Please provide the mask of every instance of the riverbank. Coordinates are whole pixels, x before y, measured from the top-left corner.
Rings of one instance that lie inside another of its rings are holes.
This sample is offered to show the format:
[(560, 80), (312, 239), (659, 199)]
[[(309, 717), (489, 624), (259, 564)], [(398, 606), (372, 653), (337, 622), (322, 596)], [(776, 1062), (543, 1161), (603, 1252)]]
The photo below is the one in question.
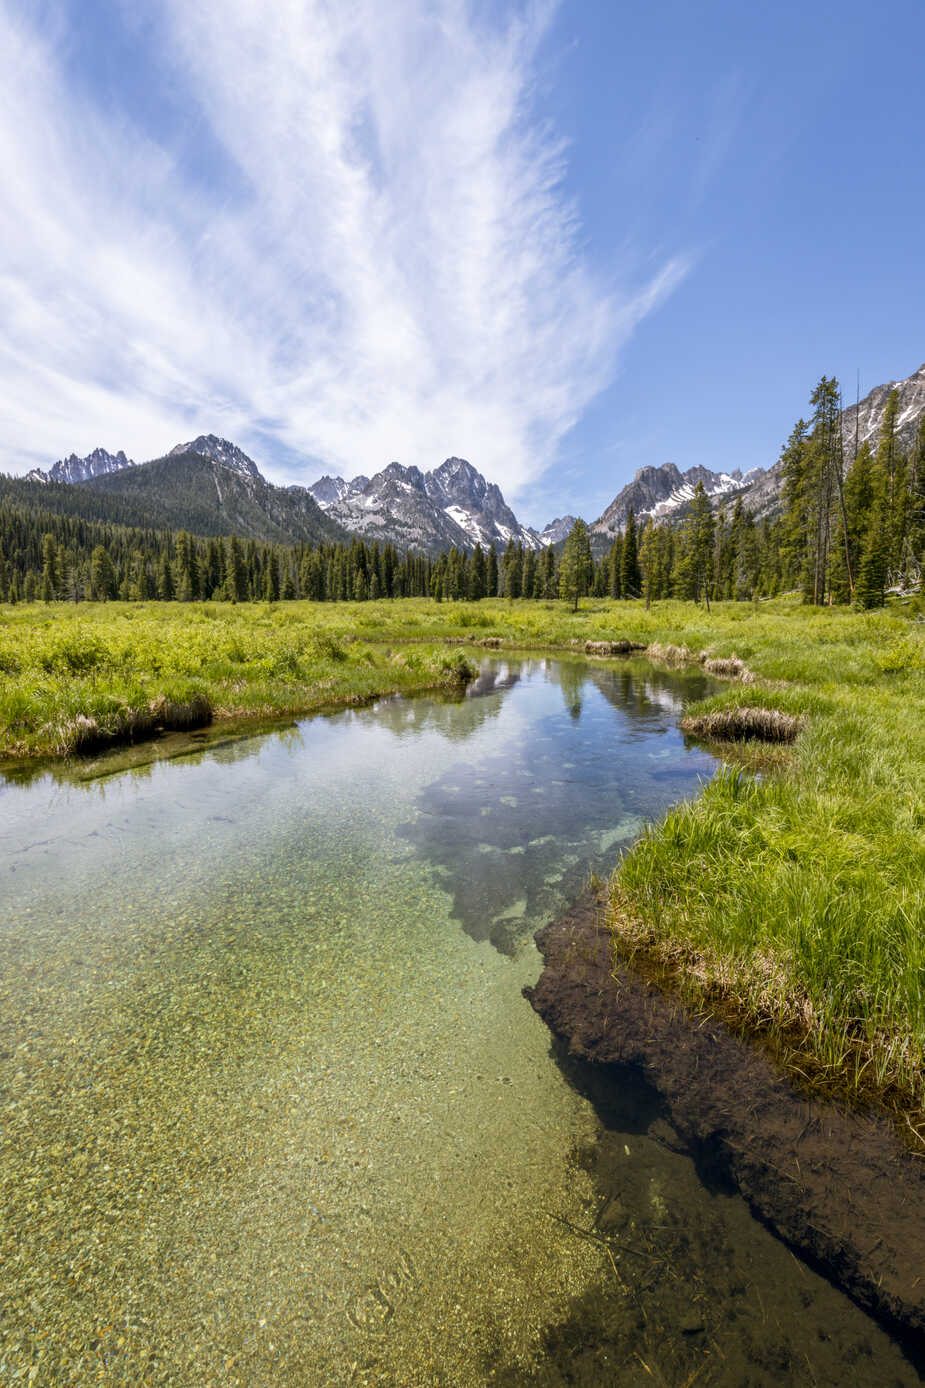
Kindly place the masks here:
[[(528, 1000), (564, 1046), (563, 1068), (602, 1111), (637, 1106), (643, 1093), (646, 1124), (654, 1120), (669, 1146), (692, 1156), (700, 1178), (713, 1190), (740, 1192), (753, 1215), (895, 1335), (920, 1373), (925, 1367), (925, 1284), (921, 1276), (925, 1166), (901, 1147), (887, 1121), (854, 1113), (798, 1093), (760, 1053), (730, 1032), (720, 1021), (695, 1015), (615, 960), (603, 900), (591, 892), (536, 936), (545, 964), (537, 986), (524, 990)], [(617, 1184), (611, 1192), (603, 1169), (602, 1208), (622, 1197)], [(598, 1227), (597, 1234), (605, 1241), (609, 1230)]]
[(410, 695), (436, 689), (460, 689), (476, 674), (476, 667), (461, 654), (433, 641), (392, 647), (361, 638), (364, 628), (353, 605), (334, 622), (319, 621), (317, 605), (107, 603), (0, 608), (0, 758), (67, 757), (140, 742), (166, 732), (186, 731), (216, 723), (304, 715), (396, 694)]
[[(22, 605), (0, 611), (0, 748), (9, 757), (58, 752), (173, 707), (183, 712), (204, 698), (214, 718), (295, 716), (388, 694), (461, 687), (472, 665), (455, 643), (582, 652), (604, 641), (631, 644), (666, 662), (698, 660), (725, 682), (720, 694), (688, 716), (722, 715), (721, 726), (791, 727), (795, 742), (726, 742), (731, 768), (647, 832), (621, 865), (610, 886), (610, 923), (624, 954), (697, 1009), (712, 1012), (771, 1048), (784, 1068), (818, 1092), (883, 1106), (913, 1144), (925, 1151), (925, 888), (925, 641), (915, 605), (872, 613), (807, 608), (783, 598), (766, 604), (717, 604), (709, 614), (691, 604), (588, 601), (574, 614), (563, 604), (493, 600), (474, 604), (404, 601), (371, 603)], [(747, 765), (760, 768), (760, 776), (742, 774), (743, 748)]]

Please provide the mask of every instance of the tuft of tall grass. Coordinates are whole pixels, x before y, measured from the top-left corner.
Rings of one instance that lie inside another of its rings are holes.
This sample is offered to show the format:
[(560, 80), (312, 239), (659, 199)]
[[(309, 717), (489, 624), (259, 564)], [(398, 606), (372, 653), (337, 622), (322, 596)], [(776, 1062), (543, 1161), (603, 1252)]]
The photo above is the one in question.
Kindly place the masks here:
[(754, 740), (770, 743), (792, 743), (803, 729), (804, 719), (799, 716), (764, 707), (743, 705), (717, 709), (708, 713), (682, 718), (681, 729), (690, 735), (720, 741), (747, 741)]

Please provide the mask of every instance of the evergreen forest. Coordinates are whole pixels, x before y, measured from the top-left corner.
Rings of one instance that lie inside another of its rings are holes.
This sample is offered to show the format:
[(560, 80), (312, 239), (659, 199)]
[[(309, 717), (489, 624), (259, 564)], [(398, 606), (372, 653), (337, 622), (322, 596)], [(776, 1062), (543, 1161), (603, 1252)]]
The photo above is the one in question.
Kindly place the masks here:
[(889, 590), (918, 587), (925, 558), (925, 415), (909, 448), (901, 446), (898, 391), (888, 397), (877, 447), (843, 438), (841, 402), (837, 380), (823, 376), (810, 397), (811, 417), (796, 423), (780, 455), (780, 503), (775, 515), (757, 520), (740, 498), (717, 512), (700, 484), (681, 520), (638, 523), (632, 513), (606, 552), (595, 560), (586, 524), (579, 520), (562, 548), (535, 551), (511, 542), (503, 552), (477, 546), (472, 554), (453, 548), (437, 557), (401, 552), (392, 544), (324, 541), (292, 545), (131, 525), (79, 515), (82, 498), (70, 488), (67, 499), (74, 509), (33, 501), (13, 479), (0, 479), (0, 601), (276, 601), (301, 598), (324, 602), (422, 596), (449, 601), (499, 596), (514, 599), (577, 599), (586, 595), (627, 599), (752, 600), (798, 590), (808, 604), (881, 607)]

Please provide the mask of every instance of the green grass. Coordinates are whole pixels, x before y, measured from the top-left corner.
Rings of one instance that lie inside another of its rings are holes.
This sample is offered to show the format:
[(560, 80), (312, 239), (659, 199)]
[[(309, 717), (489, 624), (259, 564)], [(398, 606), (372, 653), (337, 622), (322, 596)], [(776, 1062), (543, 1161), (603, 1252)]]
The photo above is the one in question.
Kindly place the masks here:
[(460, 687), (475, 671), (460, 652), (430, 643), (390, 647), (363, 640), (356, 607), (339, 609), (338, 619), (316, 605), (143, 604), (114, 603), (0, 608), (0, 754), (8, 758), (68, 754), (150, 734), (158, 727), (184, 727), (209, 719), (189, 719), (189, 709), (206, 708), (216, 719), (291, 715), (339, 704), (357, 703), (388, 693)]
[(798, 609), (789, 615), (789, 638), (784, 646), (772, 618), (736, 647), (759, 677), (756, 685), (732, 685), (693, 713), (745, 706), (776, 709), (807, 720), (791, 754), (756, 778), (728, 765), (693, 803), (680, 806), (646, 832), (610, 883), (611, 920), (618, 949), (681, 990), (693, 1006), (717, 1013), (765, 1043), (807, 1086), (862, 1102), (874, 1099), (895, 1113), (913, 1145), (923, 1147), (925, 1095), (925, 630), (892, 615), (811, 614)]
[(818, 1089), (887, 1105), (921, 1146), (925, 1117), (925, 636), (914, 606), (872, 613), (809, 609), (784, 599), (760, 604), (717, 604), (709, 615), (692, 604), (587, 602), (573, 615), (564, 604), (496, 601), (440, 605), (422, 600), (356, 604), (131, 604), (0, 608), (0, 749), (7, 757), (67, 752), (80, 717), (117, 729), (128, 716), (204, 698), (218, 717), (290, 715), (396, 692), (460, 686), (468, 673), (464, 657), (445, 643), (500, 638), (507, 646), (583, 649), (585, 641), (621, 638), (745, 661), (756, 682), (731, 682), (693, 714), (740, 706), (775, 709), (806, 721), (793, 748), (726, 756), (729, 764), (692, 804), (682, 805), (648, 830), (609, 883), (615, 945), (701, 1007), (764, 1039), (793, 1072)]

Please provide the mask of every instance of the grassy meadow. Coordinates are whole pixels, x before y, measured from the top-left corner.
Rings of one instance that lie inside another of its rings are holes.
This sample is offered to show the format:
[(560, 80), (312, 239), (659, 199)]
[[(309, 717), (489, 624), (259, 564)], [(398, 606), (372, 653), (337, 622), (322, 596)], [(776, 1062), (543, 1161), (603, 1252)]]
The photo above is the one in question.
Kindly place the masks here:
[(585, 641), (626, 639), (654, 648), (666, 660), (738, 657), (748, 669), (694, 714), (746, 707), (793, 715), (802, 731), (790, 747), (737, 743), (724, 768), (694, 803), (682, 805), (646, 832), (608, 884), (609, 913), (616, 947), (700, 1009), (716, 1012), (768, 1044), (790, 1070), (819, 1091), (880, 1102), (893, 1112), (911, 1144), (925, 1147), (925, 634), (916, 603), (872, 613), (810, 608), (782, 599), (754, 604), (717, 603), (710, 614), (690, 603), (586, 601), (576, 614), (566, 604), (491, 600), (472, 605), (413, 600), (373, 603), (20, 605), (0, 609), (0, 756), (66, 755), (95, 744), (145, 735), (155, 726), (192, 726), (209, 718), (292, 715), (387, 694), (463, 686), (472, 666), (454, 642), (498, 642), (522, 648), (583, 648)]

